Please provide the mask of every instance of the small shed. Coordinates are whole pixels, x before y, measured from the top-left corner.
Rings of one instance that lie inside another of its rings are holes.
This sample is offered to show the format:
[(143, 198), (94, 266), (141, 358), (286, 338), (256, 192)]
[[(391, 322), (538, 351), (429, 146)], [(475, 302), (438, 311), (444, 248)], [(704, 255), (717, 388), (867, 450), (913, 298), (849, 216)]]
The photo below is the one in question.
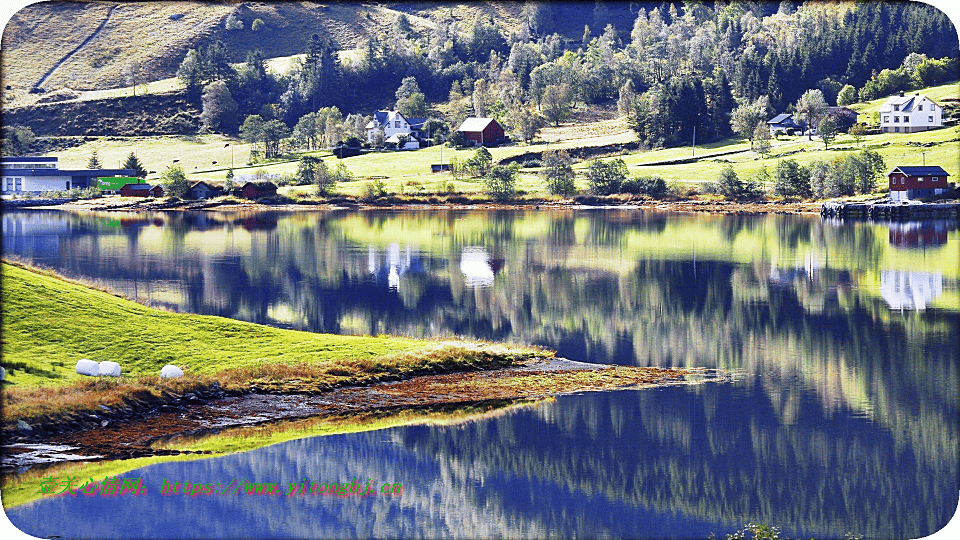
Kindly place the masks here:
[(489, 118), (476, 118), (472, 117), (466, 119), (457, 130), (463, 134), (464, 139), (471, 141), (482, 146), (490, 146), (499, 144), (505, 140), (505, 134), (503, 128), (495, 119)]
[(184, 198), (191, 199), (205, 199), (214, 197), (222, 194), (222, 189), (217, 186), (212, 185), (202, 181), (198, 181), (190, 186), (190, 188), (184, 193)]
[(255, 200), (266, 197), (275, 197), (277, 194), (277, 186), (271, 182), (254, 182), (250, 181), (241, 186), (236, 192), (240, 197), (251, 200)]
[(119, 190), (119, 194), (124, 197), (147, 197), (151, 195), (151, 188), (153, 187), (148, 184), (134, 183), (129, 183), (122, 186)]
[(164, 190), (162, 186), (160, 185), (155, 185), (157, 186), (153, 186), (150, 190), (151, 196), (158, 198), (163, 196), (164, 194)]
[(890, 200), (895, 201), (901, 201), (943, 194), (949, 187), (947, 183), (948, 174), (941, 166), (898, 166), (891, 171), (888, 176), (889, 182)]

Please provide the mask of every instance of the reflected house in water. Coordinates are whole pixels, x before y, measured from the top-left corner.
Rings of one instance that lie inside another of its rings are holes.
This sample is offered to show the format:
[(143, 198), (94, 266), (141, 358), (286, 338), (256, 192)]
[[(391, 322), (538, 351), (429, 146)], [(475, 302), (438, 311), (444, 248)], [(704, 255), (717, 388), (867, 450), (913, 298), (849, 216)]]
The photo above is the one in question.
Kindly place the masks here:
[(942, 294), (943, 286), (943, 275), (939, 273), (915, 272), (895, 270), (882, 270), (880, 280), (880, 292), (882, 297), (891, 308), (901, 310), (924, 310), (930, 302)]
[(460, 269), (465, 277), (465, 284), (469, 287), (487, 287), (492, 286), (496, 274), (503, 268), (504, 262), (503, 258), (492, 258), (483, 247), (478, 247), (472, 246), (463, 248), (461, 255)]
[(398, 243), (393, 243), (388, 246), (381, 262), (381, 256), (373, 246), (368, 247), (368, 271), (374, 278), (375, 282), (379, 285), (385, 283), (391, 289), (397, 289), (402, 276), (410, 272), (424, 272), (423, 262), (421, 257), (415, 254), (409, 244), (402, 252)]
[(895, 247), (907, 249), (916, 248), (936, 247), (946, 245), (948, 236), (948, 225), (944, 222), (937, 222), (926, 221), (918, 222), (889, 223), (889, 243)]

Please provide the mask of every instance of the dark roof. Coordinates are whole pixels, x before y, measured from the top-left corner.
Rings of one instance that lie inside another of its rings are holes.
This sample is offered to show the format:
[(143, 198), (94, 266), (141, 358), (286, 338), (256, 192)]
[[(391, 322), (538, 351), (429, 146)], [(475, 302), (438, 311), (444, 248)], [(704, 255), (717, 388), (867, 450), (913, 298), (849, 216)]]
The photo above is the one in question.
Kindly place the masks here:
[(890, 174), (898, 171), (909, 176), (950, 176), (941, 166), (898, 166), (893, 169)]
[(92, 178), (97, 177), (110, 177), (115, 176), (132, 177), (136, 174), (136, 170), (126, 169), (88, 169), (68, 170), (52, 168), (20, 169), (3, 167), (3, 169), (7, 175), (14, 174), (17, 176), (59, 176), (82, 177)]
[(197, 181), (191, 185), (189, 189), (193, 189), (196, 188), (202, 184), (203, 185), (207, 187), (208, 189), (213, 190), (220, 189), (220, 188), (214, 185), (208, 183), (204, 181)]
[(427, 120), (426, 118), (407, 118), (408, 123), (411, 129), (417, 130), (421, 129)]
[(47, 163), (51, 162), (56, 163), (59, 159), (56, 157), (28, 157), (12, 156), (10, 157), (6, 157), (0, 158), (0, 162), (20, 163), (24, 162), (29, 163)]
[(788, 113), (782, 113), (767, 122), (769, 124), (778, 124), (792, 117), (792, 114)]
[(131, 184), (126, 184), (121, 188), (126, 188), (134, 190), (150, 190), (153, 186), (148, 184), (138, 183), (129, 183)]
[(252, 186), (256, 188), (265, 189), (263, 188), (270, 189), (276, 189), (277, 187), (275, 184), (269, 181), (248, 181), (241, 186), (241, 190), (248, 186)]
[(373, 116), (373, 121), (376, 122), (379, 127), (383, 127), (387, 120), (389, 115), (389, 111), (376, 111)]

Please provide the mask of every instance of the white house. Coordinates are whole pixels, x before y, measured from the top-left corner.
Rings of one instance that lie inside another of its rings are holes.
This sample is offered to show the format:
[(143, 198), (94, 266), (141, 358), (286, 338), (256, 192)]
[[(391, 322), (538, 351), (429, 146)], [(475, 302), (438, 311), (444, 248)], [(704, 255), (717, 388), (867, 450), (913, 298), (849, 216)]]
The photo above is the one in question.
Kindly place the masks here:
[(902, 91), (898, 96), (891, 97), (880, 107), (880, 124), (881, 132), (888, 133), (909, 133), (939, 128), (943, 126), (942, 108), (927, 97), (918, 93), (911, 96), (905, 96)]
[(407, 135), (409, 140), (403, 149), (415, 149), (420, 147), (418, 135), (426, 119), (414, 118), (408, 119), (397, 111), (377, 111), (370, 122), (365, 126), (368, 142), (373, 142), (378, 131), (383, 133), (384, 140), (390, 142), (396, 142), (399, 135)]

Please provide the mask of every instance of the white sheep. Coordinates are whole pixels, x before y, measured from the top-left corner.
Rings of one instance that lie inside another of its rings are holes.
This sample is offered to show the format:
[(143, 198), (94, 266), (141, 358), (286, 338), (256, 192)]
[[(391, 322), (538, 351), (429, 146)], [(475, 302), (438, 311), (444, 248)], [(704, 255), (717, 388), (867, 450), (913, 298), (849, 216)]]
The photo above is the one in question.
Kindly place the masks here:
[(119, 377), (121, 373), (121, 369), (120, 365), (116, 362), (110, 361), (103, 361), (99, 363), (99, 368), (98, 370), (99, 376)]
[(83, 375), (90, 376), (99, 376), (99, 365), (97, 362), (87, 359), (80, 359), (76, 365), (76, 373)]
[(177, 366), (168, 364), (161, 369), (160, 376), (164, 378), (177, 378), (183, 376), (184, 372)]

